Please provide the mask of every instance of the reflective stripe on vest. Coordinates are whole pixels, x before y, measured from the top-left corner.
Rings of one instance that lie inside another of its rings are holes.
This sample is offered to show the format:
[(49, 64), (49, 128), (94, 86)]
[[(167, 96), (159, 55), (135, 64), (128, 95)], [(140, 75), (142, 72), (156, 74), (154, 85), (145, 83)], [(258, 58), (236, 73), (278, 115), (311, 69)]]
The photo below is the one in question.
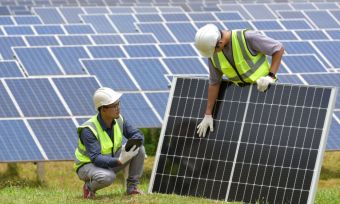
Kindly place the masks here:
[(101, 147), (101, 153), (102, 155), (113, 156), (116, 151), (121, 147), (122, 143), (123, 135), (122, 136), (123, 124), (123, 120), (122, 116), (115, 120), (116, 122), (113, 128), (114, 134), (114, 142), (112, 142), (112, 141), (108, 134), (102, 128), (98, 120), (97, 119), (97, 114), (80, 126), (78, 128), (78, 146), (75, 152), (75, 163), (74, 167), (76, 171), (82, 166), (87, 163), (91, 162), (90, 158), (87, 155), (86, 148), (79, 139), (80, 137), (81, 130), (84, 128), (89, 128), (94, 135), (100, 143)]
[(257, 79), (268, 74), (270, 67), (267, 59), (265, 55), (261, 53), (257, 53), (256, 55), (252, 55), (250, 51), (248, 50), (246, 42), (244, 35), (245, 30), (239, 30), (235, 31), (232, 31), (231, 35), (232, 51), (233, 58), (235, 63), (235, 67), (232, 66), (227, 59), (222, 51), (214, 54), (211, 60), (213, 64), (216, 68), (220, 68), (224, 75), (226, 75), (229, 80), (236, 83), (244, 82), (251, 83), (255, 83)]

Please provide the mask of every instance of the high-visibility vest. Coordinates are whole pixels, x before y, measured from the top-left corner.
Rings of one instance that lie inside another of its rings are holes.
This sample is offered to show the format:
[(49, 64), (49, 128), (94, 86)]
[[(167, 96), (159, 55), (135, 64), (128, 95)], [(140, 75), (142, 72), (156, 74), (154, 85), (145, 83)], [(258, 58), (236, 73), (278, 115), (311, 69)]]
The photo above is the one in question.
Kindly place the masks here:
[(259, 52), (255, 55), (252, 55), (247, 46), (244, 34), (245, 30), (233, 30), (231, 33), (231, 43), (232, 51), (235, 67), (230, 64), (230, 63), (222, 51), (216, 53), (210, 58), (213, 64), (216, 68), (221, 69), (222, 72), (228, 79), (236, 84), (243, 83), (254, 83), (262, 76), (268, 75), (270, 68), (269, 62), (264, 54)]
[(90, 158), (88, 157), (86, 153), (86, 149), (85, 145), (81, 143), (80, 136), (81, 130), (85, 128), (89, 128), (93, 134), (97, 139), (100, 143), (101, 147), (101, 154), (104, 155), (110, 156), (114, 156), (114, 154), (122, 145), (123, 133), (122, 135), (123, 125), (123, 117), (121, 116), (117, 119), (115, 119), (115, 124), (113, 128), (114, 134), (114, 142), (112, 142), (111, 138), (101, 126), (97, 118), (97, 114), (77, 128), (78, 135), (78, 146), (75, 151), (75, 161), (74, 168), (76, 171), (82, 166), (86, 164), (91, 162)]

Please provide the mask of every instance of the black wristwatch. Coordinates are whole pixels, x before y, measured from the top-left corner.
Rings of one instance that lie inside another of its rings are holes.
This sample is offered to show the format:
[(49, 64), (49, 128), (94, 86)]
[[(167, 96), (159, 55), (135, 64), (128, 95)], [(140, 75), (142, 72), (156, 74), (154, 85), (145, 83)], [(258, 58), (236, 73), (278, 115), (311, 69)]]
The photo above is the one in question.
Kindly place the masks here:
[(275, 74), (271, 72), (269, 72), (268, 75), (269, 76), (274, 79), (276, 80), (277, 78)]

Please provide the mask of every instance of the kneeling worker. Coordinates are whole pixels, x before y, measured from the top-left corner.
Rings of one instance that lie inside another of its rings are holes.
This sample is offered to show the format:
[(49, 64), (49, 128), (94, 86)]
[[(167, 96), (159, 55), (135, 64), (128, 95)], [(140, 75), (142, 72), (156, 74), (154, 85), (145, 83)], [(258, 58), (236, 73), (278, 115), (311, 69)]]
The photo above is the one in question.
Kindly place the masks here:
[(118, 171), (123, 169), (129, 164), (128, 177), (126, 181), (127, 186), (127, 195), (140, 194), (144, 193), (137, 188), (141, 176), (143, 172), (145, 154), (145, 150), (143, 145), (138, 148), (133, 147), (128, 151), (125, 150), (125, 143), (129, 138), (140, 139), (144, 142), (144, 137), (141, 132), (126, 121), (120, 114), (120, 98), (122, 94), (114, 91), (109, 88), (104, 87), (96, 90), (93, 97), (94, 104), (98, 114), (94, 116), (83, 124), (78, 127), (78, 145), (75, 151), (75, 169), (80, 179), (86, 182), (83, 187), (83, 194), (84, 198), (94, 198), (96, 191), (112, 184)]

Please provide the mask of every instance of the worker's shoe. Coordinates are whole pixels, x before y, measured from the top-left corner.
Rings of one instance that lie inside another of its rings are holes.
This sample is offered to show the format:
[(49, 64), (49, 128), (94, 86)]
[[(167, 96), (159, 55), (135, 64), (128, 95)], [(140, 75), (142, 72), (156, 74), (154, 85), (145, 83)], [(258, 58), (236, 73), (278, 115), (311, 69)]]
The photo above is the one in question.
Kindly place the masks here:
[(127, 189), (127, 194), (130, 195), (139, 195), (137, 194), (141, 195), (145, 193), (136, 187), (131, 187)]
[(90, 190), (86, 183), (85, 183), (83, 187), (83, 198), (86, 199), (94, 199), (95, 197), (95, 192), (90, 191)]

